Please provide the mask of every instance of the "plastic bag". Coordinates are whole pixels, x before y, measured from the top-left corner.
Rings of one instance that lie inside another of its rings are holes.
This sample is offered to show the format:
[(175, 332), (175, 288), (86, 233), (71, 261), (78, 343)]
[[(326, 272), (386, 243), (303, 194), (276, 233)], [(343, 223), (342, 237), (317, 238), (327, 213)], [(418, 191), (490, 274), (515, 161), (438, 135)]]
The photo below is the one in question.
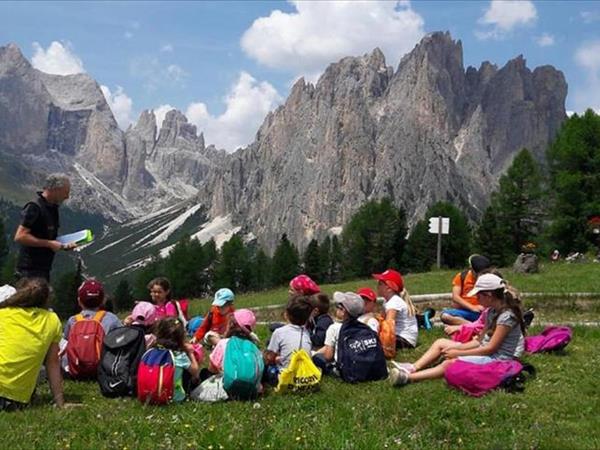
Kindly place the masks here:
[(283, 369), (279, 375), (279, 381), (276, 390), (278, 392), (285, 392), (289, 391), (296, 392), (303, 392), (317, 390), (319, 387), (321, 379), (321, 372), (316, 366), (308, 354), (303, 348), (294, 352), (287, 368)]
[(223, 386), (223, 375), (213, 375), (204, 381), (190, 393), (190, 399), (194, 401), (211, 402), (225, 401), (229, 398)]
[(396, 346), (395, 323), (394, 321), (390, 320), (380, 317), (379, 322), (379, 337), (384, 353), (386, 359), (394, 359), (397, 353)]

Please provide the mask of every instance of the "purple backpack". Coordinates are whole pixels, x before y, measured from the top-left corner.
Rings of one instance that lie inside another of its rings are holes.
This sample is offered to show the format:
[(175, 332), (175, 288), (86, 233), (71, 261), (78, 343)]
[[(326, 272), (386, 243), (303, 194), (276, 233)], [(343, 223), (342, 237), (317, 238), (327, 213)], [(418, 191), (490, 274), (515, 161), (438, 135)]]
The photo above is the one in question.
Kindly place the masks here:
[(530, 336), (525, 338), (525, 352), (530, 353), (547, 352), (561, 350), (568, 345), (572, 338), (572, 331), (569, 327), (549, 326), (543, 330), (543, 331), (540, 335)]
[(520, 362), (516, 360), (499, 360), (484, 364), (477, 364), (464, 361), (458, 360), (446, 367), (445, 378), (448, 385), (460, 390), (469, 395), (476, 397), (481, 397), (490, 391), (500, 387), (504, 387), (511, 391), (523, 391), (523, 386), (524, 376), (523, 372), (527, 372), (531, 375), (535, 374), (535, 369), (529, 365), (524, 365)]

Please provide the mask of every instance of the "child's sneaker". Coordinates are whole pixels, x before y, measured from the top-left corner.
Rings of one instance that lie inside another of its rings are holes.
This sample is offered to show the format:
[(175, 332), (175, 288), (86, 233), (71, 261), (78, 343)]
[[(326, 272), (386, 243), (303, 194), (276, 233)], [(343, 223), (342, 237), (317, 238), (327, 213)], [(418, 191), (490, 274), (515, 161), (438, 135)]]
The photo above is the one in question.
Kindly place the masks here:
[(392, 365), (396, 368), (405, 372), (408, 374), (415, 372), (416, 370), (413, 364), (411, 363), (402, 363), (395, 361), (391, 361)]
[(392, 368), (389, 372), (389, 381), (392, 386), (399, 386), (406, 385), (409, 380), (408, 373), (402, 370), (396, 368)]

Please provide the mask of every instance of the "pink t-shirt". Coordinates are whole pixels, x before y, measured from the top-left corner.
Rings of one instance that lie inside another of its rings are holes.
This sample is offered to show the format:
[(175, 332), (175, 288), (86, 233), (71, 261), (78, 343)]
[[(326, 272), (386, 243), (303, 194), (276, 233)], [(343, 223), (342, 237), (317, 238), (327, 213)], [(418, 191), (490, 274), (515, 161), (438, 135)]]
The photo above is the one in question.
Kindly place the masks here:
[(167, 317), (178, 317), (178, 314), (177, 309), (173, 302), (168, 302), (162, 305), (156, 305), (156, 315), (159, 319)]
[(224, 354), (227, 343), (229, 339), (224, 338), (219, 340), (219, 341), (211, 353), (209, 357), (210, 361), (215, 368), (222, 372), (223, 368)]

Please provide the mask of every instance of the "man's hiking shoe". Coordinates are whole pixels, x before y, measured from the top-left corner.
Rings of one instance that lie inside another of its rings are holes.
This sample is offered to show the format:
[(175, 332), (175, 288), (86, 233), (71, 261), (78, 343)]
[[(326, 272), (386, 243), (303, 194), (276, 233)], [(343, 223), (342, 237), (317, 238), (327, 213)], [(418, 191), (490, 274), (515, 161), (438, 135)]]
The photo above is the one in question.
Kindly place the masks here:
[(413, 364), (411, 363), (402, 363), (395, 361), (392, 360), (391, 363), (394, 367), (407, 373), (408, 374), (415, 372), (416, 370)]
[(535, 315), (533, 309), (529, 309), (523, 313), (523, 320), (526, 328), (530, 326), (533, 320)]
[(389, 372), (389, 381), (392, 386), (402, 386), (407, 384), (409, 380), (408, 373), (402, 370), (396, 368), (392, 368)]

